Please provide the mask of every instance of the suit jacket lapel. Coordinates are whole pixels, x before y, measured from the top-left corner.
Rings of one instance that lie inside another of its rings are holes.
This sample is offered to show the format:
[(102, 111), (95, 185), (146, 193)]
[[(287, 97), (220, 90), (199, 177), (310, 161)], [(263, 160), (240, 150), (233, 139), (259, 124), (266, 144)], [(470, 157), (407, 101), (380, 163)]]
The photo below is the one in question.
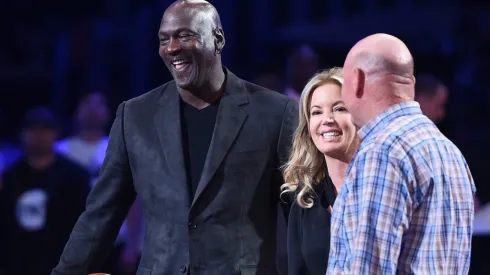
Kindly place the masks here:
[(240, 79), (226, 69), (227, 79), (225, 90), (225, 94), (222, 98), (219, 107), (212, 139), (205, 162), (202, 175), (193, 200), (191, 207), (192, 208), (210, 182), (216, 171), (220, 165), (234, 141), (238, 135), (242, 126), (246, 119), (247, 115), (239, 106), (248, 103), (248, 99), (246, 93), (243, 83)]
[(157, 130), (159, 140), (163, 150), (168, 167), (177, 183), (172, 187), (182, 189), (180, 193), (185, 199), (185, 206), (189, 207), (190, 203), (187, 181), (183, 151), (183, 146), (181, 129), (180, 108), (180, 98), (175, 83), (171, 82), (163, 88), (162, 94), (157, 103), (161, 105), (154, 118), (154, 124)]

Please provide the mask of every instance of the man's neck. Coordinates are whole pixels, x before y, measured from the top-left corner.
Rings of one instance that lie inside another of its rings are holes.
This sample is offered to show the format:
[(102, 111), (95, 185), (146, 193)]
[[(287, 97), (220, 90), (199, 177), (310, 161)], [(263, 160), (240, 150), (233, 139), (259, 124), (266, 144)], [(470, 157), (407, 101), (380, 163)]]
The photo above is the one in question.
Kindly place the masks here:
[(105, 134), (104, 130), (82, 130), (84, 129), (80, 130), (77, 136), (82, 140), (85, 142), (90, 144), (97, 143), (105, 136)]
[(198, 109), (202, 109), (207, 107), (215, 102), (223, 96), (226, 81), (226, 77), (224, 72), (220, 65), (219, 71), (214, 74), (206, 84), (199, 88), (199, 90), (192, 91), (188, 91), (183, 89), (178, 88), (178, 91), (183, 101), (192, 106)]
[(49, 167), (54, 162), (55, 158), (55, 153), (51, 152), (46, 154), (36, 156), (30, 155), (32, 156), (27, 156), (27, 161), (29, 165), (33, 168), (37, 170), (43, 170)]
[(374, 101), (367, 103), (366, 102), (366, 106), (371, 106), (366, 111), (364, 115), (363, 116), (363, 121), (361, 121), (362, 125), (355, 125), (360, 128), (374, 119), (379, 115), (386, 111), (388, 109), (403, 102), (405, 102), (412, 101), (408, 98), (404, 98), (396, 96), (392, 96), (392, 97), (383, 98), (382, 100)]

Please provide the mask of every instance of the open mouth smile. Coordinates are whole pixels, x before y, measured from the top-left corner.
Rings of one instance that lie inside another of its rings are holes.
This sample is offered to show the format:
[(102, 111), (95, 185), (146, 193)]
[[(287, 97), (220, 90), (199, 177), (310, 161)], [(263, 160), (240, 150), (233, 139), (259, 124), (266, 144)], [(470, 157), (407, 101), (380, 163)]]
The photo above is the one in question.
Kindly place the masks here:
[(182, 71), (188, 67), (191, 63), (191, 62), (182, 59), (178, 59), (178, 60), (171, 61), (172, 66), (173, 66), (176, 71)]

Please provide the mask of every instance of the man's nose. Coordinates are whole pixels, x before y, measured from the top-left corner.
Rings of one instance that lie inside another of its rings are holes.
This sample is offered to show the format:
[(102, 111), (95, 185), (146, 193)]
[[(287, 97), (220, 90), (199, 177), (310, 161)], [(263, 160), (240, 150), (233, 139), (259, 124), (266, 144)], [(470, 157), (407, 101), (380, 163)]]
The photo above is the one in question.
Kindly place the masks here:
[(174, 55), (180, 52), (181, 48), (180, 42), (176, 39), (171, 38), (166, 48), (166, 53), (170, 55)]

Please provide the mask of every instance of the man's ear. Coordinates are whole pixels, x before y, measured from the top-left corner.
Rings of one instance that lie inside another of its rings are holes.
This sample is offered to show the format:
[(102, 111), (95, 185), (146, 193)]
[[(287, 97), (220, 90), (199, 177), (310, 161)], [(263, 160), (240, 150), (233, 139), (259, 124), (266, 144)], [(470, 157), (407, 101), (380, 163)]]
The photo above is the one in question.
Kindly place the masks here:
[(214, 30), (215, 46), (215, 50), (217, 54), (220, 54), (225, 44), (225, 38), (224, 33), (222, 28), (217, 28)]
[(362, 98), (364, 92), (365, 80), (365, 73), (360, 69), (356, 68), (354, 71), (354, 77), (353, 86), (356, 98)]

